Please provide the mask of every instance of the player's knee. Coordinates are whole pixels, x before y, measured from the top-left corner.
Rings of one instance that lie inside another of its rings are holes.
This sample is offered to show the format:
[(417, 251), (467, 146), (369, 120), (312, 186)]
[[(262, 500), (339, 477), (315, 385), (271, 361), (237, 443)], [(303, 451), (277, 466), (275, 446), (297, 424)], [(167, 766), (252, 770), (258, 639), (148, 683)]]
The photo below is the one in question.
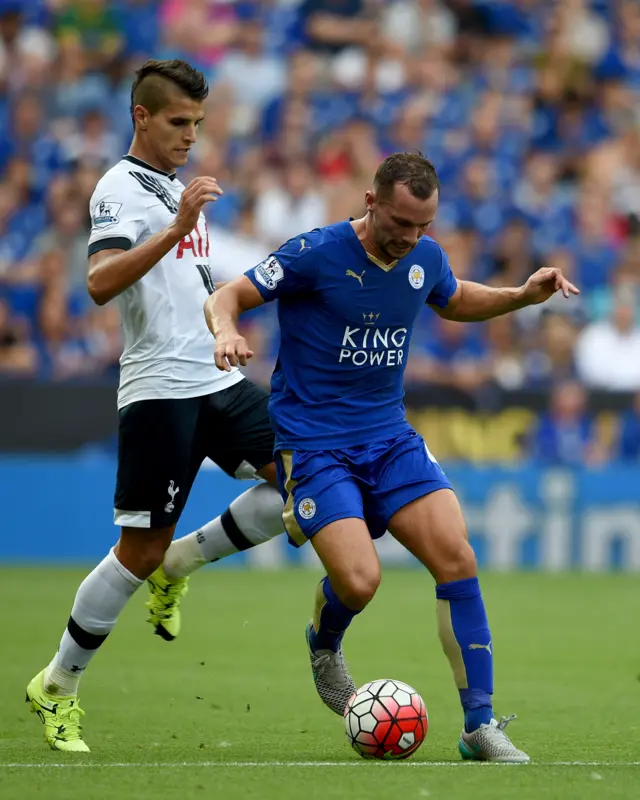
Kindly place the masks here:
[(154, 531), (136, 529), (122, 528), (120, 539), (116, 547), (116, 555), (122, 564), (138, 578), (145, 579), (151, 575), (163, 561), (165, 553), (171, 542), (173, 532), (173, 528)]
[(368, 567), (361, 568), (353, 571), (345, 582), (343, 602), (350, 608), (354, 610), (361, 610), (368, 604), (375, 594), (380, 584), (381, 578), (379, 563)]
[(447, 549), (439, 563), (434, 577), (438, 583), (445, 583), (477, 576), (477, 566), (475, 554), (471, 546), (466, 539), (461, 539)]
[(156, 541), (148, 543), (142, 548), (138, 555), (139, 568), (141, 573), (146, 573), (147, 576), (151, 575), (163, 562), (165, 553), (167, 549), (163, 542)]

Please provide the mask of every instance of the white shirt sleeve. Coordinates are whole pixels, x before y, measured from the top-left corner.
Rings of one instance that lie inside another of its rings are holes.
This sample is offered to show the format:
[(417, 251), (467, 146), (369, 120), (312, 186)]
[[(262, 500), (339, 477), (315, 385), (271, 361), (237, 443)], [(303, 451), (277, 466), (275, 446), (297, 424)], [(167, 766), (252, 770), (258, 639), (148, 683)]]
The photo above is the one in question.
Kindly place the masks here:
[(146, 229), (146, 209), (140, 198), (140, 193), (133, 188), (126, 186), (126, 176), (119, 174), (108, 174), (98, 183), (90, 202), (91, 230), (89, 240), (89, 256), (107, 246), (127, 250), (136, 244)]

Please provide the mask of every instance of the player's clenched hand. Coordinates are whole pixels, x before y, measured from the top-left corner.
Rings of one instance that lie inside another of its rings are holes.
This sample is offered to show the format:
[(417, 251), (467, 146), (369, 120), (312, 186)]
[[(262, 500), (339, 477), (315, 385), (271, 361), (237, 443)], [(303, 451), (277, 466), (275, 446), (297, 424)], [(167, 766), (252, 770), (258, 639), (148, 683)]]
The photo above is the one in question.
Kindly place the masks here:
[(192, 232), (196, 225), (203, 206), (208, 202), (215, 202), (223, 192), (214, 178), (210, 177), (198, 177), (191, 181), (185, 189), (182, 195), (174, 225), (182, 236), (186, 236)]
[(216, 366), (221, 370), (226, 371), (230, 371), (231, 367), (240, 365), (246, 366), (248, 359), (253, 356), (253, 352), (249, 349), (245, 338), (238, 333), (232, 334), (226, 334), (222, 333), (217, 336), (214, 354)]
[(580, 293), (578, 288), (565, 278), (561, 270), (556, 268), (542, 268), (529, 277), (523, 289), (523, 296), (527, 305), (539, 304), (546, 301), (559, 290), (563, 293), (564, 297), (567, 298), (572, 294), (576, 295)]

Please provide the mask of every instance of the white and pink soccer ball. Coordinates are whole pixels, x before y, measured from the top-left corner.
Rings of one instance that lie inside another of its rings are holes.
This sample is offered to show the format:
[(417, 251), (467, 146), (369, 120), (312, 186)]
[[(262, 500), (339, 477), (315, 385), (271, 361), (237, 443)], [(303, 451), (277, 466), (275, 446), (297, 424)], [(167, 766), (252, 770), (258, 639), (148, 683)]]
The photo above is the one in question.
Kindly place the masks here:
[(364, 758), (391, 759), (404, 759), (415, 753), (425, 739), (428, 729), (428, 716), (426, 706), (420, 695), (410, 686), (400, 681), (392, 679), (380, 679), (366, 684), (350, 697), (345, 710), (345, 724), (347, 736), (353, 748)]

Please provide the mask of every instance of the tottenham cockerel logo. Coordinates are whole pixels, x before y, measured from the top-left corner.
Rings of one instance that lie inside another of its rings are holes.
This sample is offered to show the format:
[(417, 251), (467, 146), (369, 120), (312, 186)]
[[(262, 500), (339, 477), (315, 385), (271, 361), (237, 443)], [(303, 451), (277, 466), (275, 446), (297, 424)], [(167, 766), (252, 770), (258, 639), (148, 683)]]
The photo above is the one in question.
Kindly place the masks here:
[(164, 509), (165, 513), (170, 513), (175, 509), (174, 499), (180, 490), (179, 486), (174, 488), (175, 484), (173, 480), (171, 480), (168, 487), (167, 491), (171, 498), (169, 502), (165, 505)]

